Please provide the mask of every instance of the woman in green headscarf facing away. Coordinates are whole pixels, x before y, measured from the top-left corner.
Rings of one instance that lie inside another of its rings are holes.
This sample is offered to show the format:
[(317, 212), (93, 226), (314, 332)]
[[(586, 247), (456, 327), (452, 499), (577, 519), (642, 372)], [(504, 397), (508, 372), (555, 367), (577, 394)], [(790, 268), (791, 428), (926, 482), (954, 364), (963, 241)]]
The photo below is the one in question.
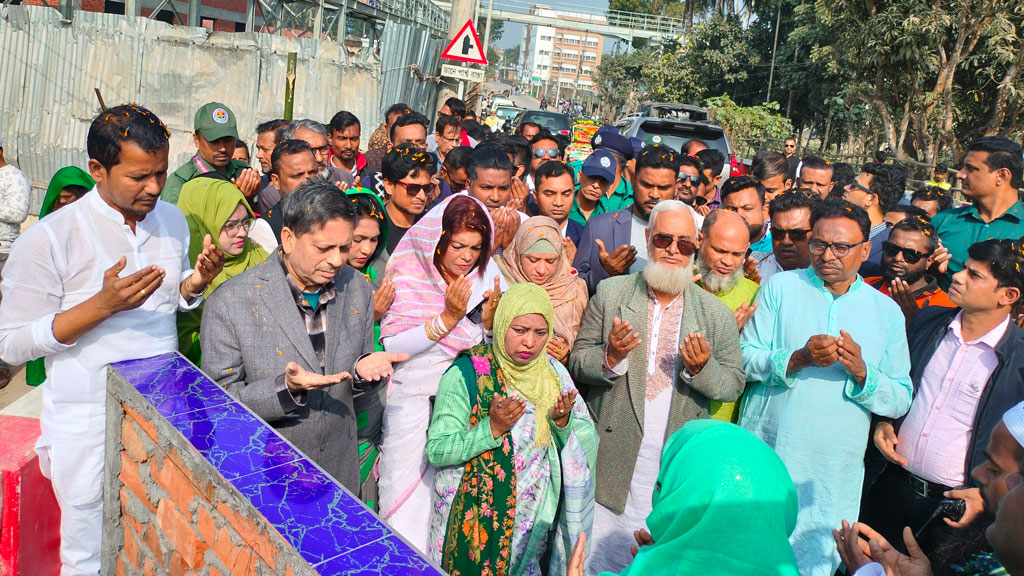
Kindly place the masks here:
[[(190, 231), (189, 254), (190, 263), (194, 266), (196, 259), (203, 249), (205, 237), (208, 233), (224, 253), (224, 270), (212, 280), (205, 293), (206, 297), (227, 280), (257, 265), (268, 257), (268, 253), (248, 236), (255, 221), (253, 213), (241, 191), (230, 181), (214, 177), (200, 176), (186, 183), (182, 188), (178, 201), (178, 206), (185, 216)], [(179, 351), (197, 366), (201, 363), (200, 335), (199, 331), (202, 314), (202, 305), (193, 310), (178, 313)]]
[[(663, 450), (659, 474), (653, 496), (653, 508), (646, 521), (651, 543), (646, 538), (631, 564), (619, 576), (698, 575), (702, 576), (729, 575), (798, 576), (797, 564), (789, 539), (795, 527), (798, 507), (795, 487), (782, 461), (770, 447), (749, 431), (733, 424), (711, 419), (690, 421), (669, 439)], [(569, 564), (568, 576), (583, 576), (585, 538), (581, 538)]]
[(523, 283), (512, 286), (501, 298), (494, 313), (494, 343), (478, 345), (460, 353), (440, 381), (428, 434), (426, 450), (430, 464), (437, 468), (434, 479), (434, 504), (428, 543), (430, 557), (452, 576), (486, 574), (496, 576), (541, 575), (541, 558), (550, 549), (550, 567), (543, 572), (555, 576), (564, 574), (566, 559), (577, 534), (591, 530), (594, 507), (594, 471), (598, 437), (585, 405), (564, 367), (545, 352), (554, 324), (554, 310), (545, 290), (536, 284)]
[[(50, 180), (38, 218), (42, 219), (51, 213), (78, 200), (95, 186), (95, 182), (85, 170), (74, 166), (68, 166), (57, 171)], [(37, 386), (43, 383), (46, 378), (44, 360), (40, 358), (26, 363), (26, 383), (31, 386)]]

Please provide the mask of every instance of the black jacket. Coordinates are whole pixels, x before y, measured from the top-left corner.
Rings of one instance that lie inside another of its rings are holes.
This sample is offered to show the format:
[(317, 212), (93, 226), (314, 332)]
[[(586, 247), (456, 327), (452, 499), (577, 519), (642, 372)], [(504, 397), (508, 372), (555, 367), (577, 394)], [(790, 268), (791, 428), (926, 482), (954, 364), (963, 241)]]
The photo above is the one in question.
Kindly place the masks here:
[[(998, 365), (982, 393), (974, 419), (964, 471), (969, 479), (972, 469), (985, 461), (984, 451), (988, 444), (992, 430), (997, 426), (1005, 412), (1024, 399), (1024, 332), (1011, 319), (1008, 330), (995, 349), (998, 359)], [(916, 397), (924, 370), (960, 309), (931, 306), (922, 309), (915, 317), (908, 329), (908, 340), (911, 359), (911, 376)]]

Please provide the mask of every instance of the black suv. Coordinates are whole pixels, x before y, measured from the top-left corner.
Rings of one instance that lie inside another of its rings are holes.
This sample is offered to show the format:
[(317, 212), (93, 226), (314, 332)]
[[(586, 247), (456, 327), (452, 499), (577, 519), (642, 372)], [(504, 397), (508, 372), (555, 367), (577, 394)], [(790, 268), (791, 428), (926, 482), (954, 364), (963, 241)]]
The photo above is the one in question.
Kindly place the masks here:
[(707, 110), (696, 106), (670, 103), (650, 103), (642, 105), (639, 111), (628, 115), (617, 121), (615, 125), (624, 136), (638, 138), (649, 144), (655, 143), (669, 146), (677, 151), (689, 140), (696, 138), (705, 142), (708, 146), (721, 152), (730, 161), (723, 169), (723, 179), (742, 171), (742, 167), (732, 152), (731, 146), (722, 128), (710, 121)]

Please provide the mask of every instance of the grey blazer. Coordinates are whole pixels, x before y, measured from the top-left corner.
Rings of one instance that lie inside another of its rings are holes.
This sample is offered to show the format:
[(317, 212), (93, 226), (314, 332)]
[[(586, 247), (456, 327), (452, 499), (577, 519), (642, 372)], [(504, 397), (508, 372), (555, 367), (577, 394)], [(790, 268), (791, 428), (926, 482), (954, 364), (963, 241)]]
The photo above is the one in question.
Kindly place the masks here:
[[(321, 390), (307, 392), (304, 405), (297, 408), (282, 402), (276, 381), (283, 376), (287, 363), (293, 361), (313, 373), (321, 370), (306, 328), (289, 287), (276, 252), (259, 265), (227, 281), (214, 292), (205, 304), (201, 326), (202, 370), (354, 494), (359, 494), (357, 425), (352, 396), (371, 392), (355, 388), (352, 378)], [(336, 297), (327, 304), (325, 373), (354, 372), (355, 363), (363, 355), (374, 351), (372, 292), (365, 276), (346, 266), (335, 278)]]
[[(596, 501), (620, 514), (625, 506), (643, 434), (646, 382), (648, 327), (648, 289), (641, 273), (609, 278), (601, 282), (594, 297), (589, 301), (577, 339), (569, 357), (569, 370), (577, 384), (589, 385), (587, 400), (600, 437), (596, 470)], [(745, 383), (736, 322), (732, 313), (718, 298), (692, 283), (685, 288), (680, 333), (700, 332), (711, 346), (711, 359), (689, 383), (683, 377), (684, 365), (680, 356), (676, 355), (676, 375), (666, 439), (690, 420), (709, 417), (709, 399), (728, 402), (735, 401), (743, 391)], [(640, 335), (641, 344), (628, 354), (628, 372), (612, 381), (604, 377), (603, 364), (608, 339), (615, 317), (629, 322)]]

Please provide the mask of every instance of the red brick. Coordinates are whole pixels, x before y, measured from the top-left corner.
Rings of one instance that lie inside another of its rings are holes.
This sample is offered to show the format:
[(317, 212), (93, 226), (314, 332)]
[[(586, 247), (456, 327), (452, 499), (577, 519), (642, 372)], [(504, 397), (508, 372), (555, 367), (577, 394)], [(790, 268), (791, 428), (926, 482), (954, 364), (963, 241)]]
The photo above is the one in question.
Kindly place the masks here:
[[(247, 548), (245, 541), (235, 534), (233, 539), (231, 529), (226, 526), (222, 526), (216, 533), (216, 537), (213, 543), (213, 550), (223, 563), (230, 570), (231, 574), (236, 574), (236, 567), (243, 567), (251, 562), (252, 551)], [(235, 544), (235, 540), (241, 543), (242, 544)]]
[(133, 570), (138, 570), (139, 564), (139, 548), (136, 534), (133, 531), (123, 519), (121, 523), (123, 528), (124, 536), (122, 555), (123, 558), (127, 559), (127, 563), (131, 566)]
[(169, 494), (171, 500), (188, 516), (188, 511), (192, 500), (198, 495), (193, 485), (168, 458), (164, 458), (161, 466), (156, 459), (150, 463), (149, 472), (152, 479)]
[(216, 567), (212, 566), (208, 566), (208, 576), (222, 576), (222, 574)]
[(155, 524), (151, 524), (146, 527), (143, 535), (143, 539), (153, 558), (163, 559), (164, 554), (160, 544), (159, 531)]
[(155, 576), (156, 571), (155, 564), (151, 558), (146, 558), (143, 569), (143, 576)]
[(178, 453), (176, 448), (172, 447), (170, 451), (165, 454), (183, 475), (189, 481), (198, 488), (200, 492), (207, 500), (212, 499), (214, 489), (213, 484), (209, 480), (202, 482), (195, 477), (194, 472)]
[(129, 406), (122, 404), (125, 414), (135, 422), (145, 434), (149, 436), (152, 441), (157, 442), (158, 435), (154, 425), (144, 417)]
[(157, 510), (150, 501), (141, 477), (139, 465), (128, 456), (126, 452), (120, 452), (121, 468), (118, 478), (127, 489), (129, 490), (153, 512)]
[(122, 429), (121, 442), (124, 449), (133, 460), (140, 463), (145, 462), (149, 459), (149, 454), (147, 453), (139, 434), (138, 426), (129, 418), (122, 419)]
[(158, 504), (157, 517), (157, 524), (190, 568), (196, 568), (202, 564), (203, 556), (208, 545), (199, 538), (185, 517), (170, 501), (163, 500)]
[(121, 519), (126, 525), (126, 527), (132, 531), (141, 539), (143, 527), (139, 519), (135, 518), (129, 513), (125, 504), (125, 499), (131, 497), (122, 486), (120, 496), (121, 494)]
[(117, 559), (116, 570), (116, 576), (126, 576), (125, 564), (123, 558), (119, 556)]
[(210, 509), (202, 501), (198, 506), (196, 517), (196, 526), (200, 536), (205, 542), (210, 543), (214, 542), (216, 533), (216, 523), (210, 513)]
[(169, 572), (170, 576), (187, 576), (190, 571), (188, 566), (185, 561), (179, 553), (174, 550), (171, 554), (169, 565)]
[(216, 511), (220, 512), (247, 544), (260, 556), (272, 565), (276, 565), (279, 551), (276, 546), (257, 524), (248, 518), (240, 516), (223, 502), (219, 502)]

